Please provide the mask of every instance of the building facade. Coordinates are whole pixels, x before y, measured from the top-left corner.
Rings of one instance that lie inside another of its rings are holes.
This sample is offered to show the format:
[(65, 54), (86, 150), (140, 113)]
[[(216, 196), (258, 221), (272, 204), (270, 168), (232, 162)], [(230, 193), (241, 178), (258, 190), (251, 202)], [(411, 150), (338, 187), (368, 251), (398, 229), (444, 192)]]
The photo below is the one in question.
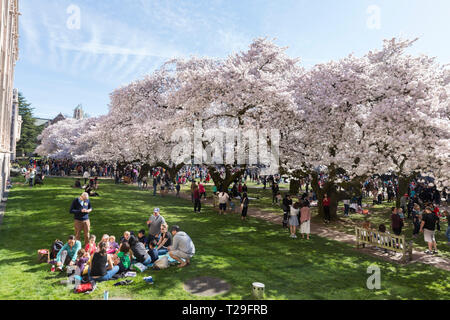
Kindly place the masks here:
[[(19, 35), (19, 13), (18, 0), (0, 0), (0, 170), (0, 191), (2, 200), (6, 187), (6, 182), (9, 177), (11, 150), (11, 133), (15, 131), (13, 123), (13, 108), (14, 92), (13, 88), (14, 80), (14, 68), (18, 59), (19, 49), (18, 43)], [(18, 120), (18, 117), (15, 117), (15, 124)]]
[(22, 118), (19, 114), (19, 107), (18, 90), (14, 88), (13, 93), (12, 115), (11, 134), (11, 147), (10, 145), (11, 159), (9, 160), (14, 161), (16, 158), (16, 145), (17, 143), (20, 139), (21, 134)]

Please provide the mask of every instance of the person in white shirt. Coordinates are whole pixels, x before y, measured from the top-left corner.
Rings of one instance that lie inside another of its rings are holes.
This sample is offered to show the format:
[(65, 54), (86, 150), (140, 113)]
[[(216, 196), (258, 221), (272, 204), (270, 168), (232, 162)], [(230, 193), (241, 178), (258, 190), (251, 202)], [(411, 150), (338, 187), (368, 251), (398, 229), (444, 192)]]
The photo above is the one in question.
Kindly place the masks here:
[(219, 206), (220, 214), (224, 214), (226, 212), (227, 204), (228, 200), (229, 202), (229, 195), (225, 192), (221, 191), (218, 196), (219, 200)]

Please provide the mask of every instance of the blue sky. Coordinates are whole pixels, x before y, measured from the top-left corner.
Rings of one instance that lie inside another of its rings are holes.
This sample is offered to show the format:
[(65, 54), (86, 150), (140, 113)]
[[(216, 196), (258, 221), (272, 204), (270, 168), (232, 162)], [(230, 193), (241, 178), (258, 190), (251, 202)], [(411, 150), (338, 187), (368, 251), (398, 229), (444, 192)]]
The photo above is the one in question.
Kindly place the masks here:
[(260, 37), (276, 38), (275, 42), (280, 46), (289, 47), (288, 52), (291, 56), (300, 57), (304, 66), (308, 67), (318, 63), (340, 58), (352, 53), (360, 55), (382, 46), (382, 40), (394, 37), (412, 38), (421, 37), (410, 52), (415, 54), (424, 53), (438, 58), (441, 63), (450, 63), (450, 0), (343, 0), (271, 0), (44, 0), (20, 0), (20, 59), (16, 65), (15, 84), (35, 109), (35, 115), (39, 117), (52, 118), (60, 112), (71, 116), (75, 107), (80, 103), (89, 115), (96, 116), (108, 113), (109, 94), (115, 89), (151, 72), (165, 61), (174, 57), (206, 56), (223, 58), (234, 52), (246, 49), (253, 39)]

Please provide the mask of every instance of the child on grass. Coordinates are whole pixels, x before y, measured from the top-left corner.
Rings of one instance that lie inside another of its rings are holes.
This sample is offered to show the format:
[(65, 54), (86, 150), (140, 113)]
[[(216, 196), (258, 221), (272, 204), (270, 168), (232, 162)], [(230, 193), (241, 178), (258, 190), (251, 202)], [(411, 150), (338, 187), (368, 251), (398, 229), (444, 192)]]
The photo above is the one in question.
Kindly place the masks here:
[(151, 263), (153, 263), (159, 259), (159, 256), (157, 248), (157, 241), (155, 240), (151, 240), (149, 243), (149, 248), (148, 253), (151, 258)]
[(120, 260), (118, 264), (119, 268), (119, 273), (125, 272), (129, 270), (131, 265), (131, 261), (130, 256), (131, 256), (130, 249), (130, 245), (126, 242), (122, 242), (120, 246), (119, 252), (117, 254), (117, 258)]
[(94, 256), (92, 255), (97, 251), (97, 247), (95, 241), (96, 243), (96, 237), (95, 235), (91, 235), (89, 239), (89, 243), (87, 244), (86, 245), (84, 250), (89, 253), (90, 256)]
[(90, 256), (88, 252), (83, 249), (80, 249), (77, 254), (77, 258), (76, 265), (75, 273), (76, 275), (80, 276), (82, 275), (86, 265), (90, 258)]
[(107, 250), (107, 254), (116, 254), (119, 250), (119, 246), (115, 240), (115, 236), (111, 235), (110, 237), (109, 235), (109, 249)]
[(106, 250), (107, 252), (110, 248), (109, 247), (109, 235), (105, 234), (102, 237), (101, 241), (97, 244), (98, 249), (103, 241), (106, 245)]

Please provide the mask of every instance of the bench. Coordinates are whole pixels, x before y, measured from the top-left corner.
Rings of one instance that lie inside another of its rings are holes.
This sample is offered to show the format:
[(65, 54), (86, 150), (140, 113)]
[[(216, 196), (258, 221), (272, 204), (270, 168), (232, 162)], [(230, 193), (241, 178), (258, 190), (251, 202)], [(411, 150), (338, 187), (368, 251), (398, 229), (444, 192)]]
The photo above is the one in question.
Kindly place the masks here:
[(412, 250), (413, 242), (406, 243), (405, 237), (404, 235), (398, 236), (393, 234), (383, 233), (373, 229), (368, 229), (360, 227), (355, 227), (356, 239), (356, 247), (358, 248), (365, 247), (366, 244), (374, 246), (391, 251), (402, 253), (402, 262), (405, 263), (412, 260)]

